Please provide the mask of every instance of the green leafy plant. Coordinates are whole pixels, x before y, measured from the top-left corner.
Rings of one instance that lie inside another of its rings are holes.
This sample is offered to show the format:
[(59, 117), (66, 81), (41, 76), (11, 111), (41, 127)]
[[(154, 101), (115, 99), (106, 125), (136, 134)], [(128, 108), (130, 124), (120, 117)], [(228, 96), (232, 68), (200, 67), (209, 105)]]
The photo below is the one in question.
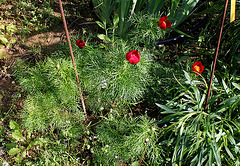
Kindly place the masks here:
[(156, 16), (157, 15), (159, 14), (159, 11), (161, 11), (162, 7), (167, 4), (165, 4), (166, 2), (166, 0), (162, 0), (158, 1), (154, 0), (150, 0), (146, 5), (147, 5), (146, 9), (144, 10), (146, 14), (147, 13), (152, 14)]
[[(115, 38), (115, 31), (118, 27), (119, 19), (117, 15), (115, 15), (115, 18), (114, 16), (112, 27), (107, 28), (106, 22), (102, 22), (104, 23), (97, 21), (96, 22), (101, 28), (105, 30), (105, 34), (99, 34), (98, 37), (100, 39), (111, 44), (112, 45), (114, 44), (116, 36)], [(109, 35), (109, 30), (111, 30), (111, 34), (110, 34)], [(103, 45), (106, 49), (108, 47), (106, 47)], [(111, 37), (109, 36), (111, 35)]]
[(113, 26), (112, 23), (113, 22), (115, 25), (115, 21), (114, 21), (112, 21), (113, 19), (116, 20), (116, 16), (117, 16), (119, 21), (118, 23), (118, 27), (117, 31), (120, 36), (123, 36), (125, 32), (126, 32), (130, 25), (130, 22), (127, 21), (126, 17), (130, 16), (128, 15), (133, 15), (136, 2), (129, 1), (129, 0), (118, 1), (112, 0), (106, 0), (98, 1), (94, 0), (92, 1), (94, 5), (98, 15), (104, 26), (99, 25), (101, 26), (99, 27), (104, 27), (105, 30), (106, 28), (106, 26)]
[(14, 18), (14, 20), (18, 22), (18, 31), (23, 39), (26, 34), (27, 36), (30, 32), (37, 31), (43, 31), (50, 27), (52, 25), (53, 21), (53, 19), (56, 23), (57, 19), (53, 14), (53, 6), (54, 2), (52, 1), (44, 1), (41, 3), (35, 1), (29, 0), (25, 0), (21, 1), (8, 1), (8, 4), (12, 4), (5, 8), (3, 13), (7, 13), (1, 17), (5, 18), (10, 16)]
[[(239, 141), (238, 137), (239, 135), (238, 131), (240, 126), (237, 120), (239, 117), (238, 108), (239, 110), (240, 102), (235, 98), (239, 98), (236, 90), (230, 92), (223, 80), (222, 85), (215, 79), (212, 92), (213, 93), (210, 99), (208, 108), (206, 111), (203, 104), (205, 100), (207, 87), (206, 82), (202, 76), (202, 81), (196, 79), (192, 79), (188, 73), (184, 71), (185, 79), (186, 80), (183, 84), (179, 82), (181, 86), (175, 98), (170, 101), (165, 105), (157, 104), (161, 109), (161, 114), (168, 114), (166, 117), (159, 121), (159, 124), (169, 123), (167, 124), (170, 125), (160, 132), (165, 136), (167, 134), (172, 136), (168, 139), (173, 139), (174, 149), (172, 155), (172, 164), (176, 163), (179, 165), (213, 165), (211, 164), (220, 165), (230, 163), (239, 163)], [(234, 110), (238, 111), (233, 115), (230, 113)], [(236, 83), (232, 83), (236, 87), (240, 87)]]
[(31, 133), (28, 133), (27, 137), (23, 136), (22, 131), (19, 126), (15, 121), (11, 120), (9, 124), (10, 128), (11, 129), (13, 130), (12, 135), (13, 139), (15, 139), (14, 145), (15, 143), (16, 147), (12, 148), (8, 151), (8, 154), (11, 155), (15, 156), (16, 154), (15, 160), (18, 164), (22, 163), (22, 160), (26, 157), (28, 152), (32, 147), (37, 145), (42, 146), (45, 141), (45, 139), (43, 138), (38, 138), (34, 139), (31, 137)]
[[(210, 1), (206, 6), (206, 9), (200, 12), (200, 14), (208, 15), (207, 16), (208, 20), (204, 28), (201, 32), (199, 36), (199, 41), (198, 39), (199, 45), (200, 45), (204, 46), (209, 49), (213, 49), (217, 44), (218, 37), (220, 28), (219, 30), (214, 27), (220, 27), (223, 14), (222, 10), (223, 10), (225, 2), (224, 0), (219, 0), (215, 2)], [(230, 62), (232, 69), (228, 71), (233, 74), (233, 73), (238, 66), (237, 61), (238, 63), (239, 56), (237, 52), (236, 52), (239, 48), (239, 44), (238, 40), (239, 32), (238, 27), (239, 29), (239, 23), (240, 22), (236, 21), (230, 23), (229, 17), (226, 17), (225, 23), (222, 35), (221, 46), (221, 51), (219, 52), (221, 55), (221, 60), (226, 62), (231, 61), (231, 64)], [(226, 16), (230, 15), (230, 10), (227, 10)], [(239, 16), (239, 12), (236, 12), (236, 18), (240, 17)], [(231, 43), (237, 43), (233, 45)], [(239, 3), (237, 2), (236, 6)]]
[(181, 1), (179, 0), (172, 0), (171, 3), (171, 7), (169, 12), (169, 16), (171, 19), (172, 26), (175, 28), (179, 25), (186, 19), (191, 15), (199, 1), (200, 0), (190, 0), (192, 1), (186, 0)]
[(128, 35), (129, 42), (133, 44), (143, 46), (147, 48), (154, 48), (156, 44), (156, 41), (160, 38), (164, 38), (167, 31), (163, 30), (161, 30), (158, 26), (159, 18), (152, 14), (144, 14), (144, 12), (140, 12), (134, 16), (129, 20), (134, 23), (134, 25), (130, 31), (129, 31), (127, 37)]
[(92, 0), (93, 4), (95, 7), (96, 12), (98, 16), (103, 23), (104, 24), (111, 24), (112, 20), (111, 22), (112, 18), (111, 20), (111, 15), (117, 3), (117, 1), (113, 0), (102, 0), (100, 1), (96, 0)]
[(40, 62), (34, 67), (29, 66), (20, 61), (16, 66), (16, 70), (15, 74), (18, 80), (22, 85), (25, 92), (29, 94), (25, 101), (25, 108), (22, 113), (24, 120), (25, 126), (28, 131), (32, 131), (35, 129), (42, 131), (48, 130), (49, 126), (52, 131), (57, 128), (65, 129), (71, 125), (71, 123), (66, 123), (72, 118), (77, 118), (78, 122), (82, 120), (83, 116), (82, 112), (78, 105), (79, 101), (79, 96), (75, 79), (74, 70), (70, 60), (58, 59), (60, 60), (52, 59), (48, 59), (44, 62)]
[[(169, 9), (167, 6), (166, 0), (157, 1), (155, 0), (146, 1), (144, 2), (140, 0), (130, 1), (131, 0), (115, 1), (97, 1), (93, 0), (93, 3), (95, 7), (100, 19), (105, 27), (110, 25), (110, 27), (112, 26), (112, 22), (111, 20), (116, 17), (115, 16), (119, 17), (119, 23), (117, 29), (118, 35), (125, 38), (125, 34), (128, 33), (128, 29), (133, 25), (131, 19), (132, 17), (140, 12), (151, 15), (158, 16), (161, 9), (166, 6), (166, 12), (162, 12), (166, 15), (169, 15), (173, 26), (173, 28), (175, 28), (191, 15), (195, 8), (198, 3), (198, 0), (189, 2), (190, 1), (184, 0), (185, 1), (181, 2), (178, 0), (174, 0), (170, 1), (171, 6)], [(143, 9), (144, 4), (145, 8)]]
[[(93, 148), (93, 152), (95, 157), (94, 162), (99, 165), (99, 164), (106, 165), (113, 165), (122, 164), (139, 163), (141, 158), (149, 164), (154, 165), (160, 164), (163, 159), (161, 156), (165, 154), (161, 147), (157, 145), (158, 129), (156, 125), (156, 121), (148, 119), (150, 118), (146, 116), (133, 117), (126, 115), (121, 117), (116, 110), (111, 110), (107, 117), (103, 117), (101, 123), (96, 126), (96, 138), (95, 145)], [(144, 157), (142, 157), (145, 152), (146, 148), (146, 153)]]
[(140, 62), (135, 65), (129, 63), (126, 59), (126, 53), (132, 50), (123, 40), (117, 40), (114, 47), (108, 48), (106, 52), (106, 50), (101, 50), (98, 48), (90, 47), (89, 45), (88, 49), (79, 51), (79, 49), (75, 50), (79, 64), (78, 69), (80, 71), (80, 75), (81, 81), (86, 89), (85, 90), (89, 95), (88, 99), (97, 105), (100, 104), (104, 107), (108, 105), (109, 106), (113, 105), (111, 104), (122, 106), (128, 104), (134, 104), (140, 102), (142, 97), (147, 91), (147, 86), (151, 84), (152, 78), (150, 68), (154, 66), (158, 67), (158, 64), (154, 62), (152, 58), (152, 54), (146, 50), (138, 49), (135, 46), (135, 49), (139, 51), (141, 55)]
[(122, 36), (123, 38), (132, 24), (131, 20), (130, 20), (134, 15), (143, 10), (143, 6), (146, 5), (146, 9), (143, 11), (146, 13), (155, 15), (159, 13), (160, 9), (164, 6), (165, 0), (159, 1), (156, 2), (155, 0), (147, 1), (147, 2), (140, 0), (136, 0), (132, 1), (128, 0), (118, 1), (97, 1), (93, 0), (93, 3), (95, 7), (100, 19), (106, 27), (106, 25), (108, 25), (112, 26), (112, 19), (115, 19), (117, 16), (119, 21), (117, 29), (118, 35)]
[[(9, 125), (13, 131), (11, 136), (14, 140), (10, 143), (5, 144), (6, 148), (10, 148), (8, 152), (9, 156), (14, 156), (15, 164), (34, 165), (32, 164), (40, 165), (45, 164), (50, 165), (55, 164), (59, 165), (66, 164), (76, 164), (80, 162), (85, 161), (77, 157), (83, 150), (91, 148), (90, 147), (91, 142), (85, 141), (92, 137), (89, 135), (91, 134), (87, 134), (84, 141), (80, 141), (77, 139), (82, 138), (83, 134), (83, 129), (81, 125), (72, 126), (60, 133), (56, 132), (50, 132), (42, 133), (36, 130), (32, 133), (26, 132), (20, 128), (16, 122), (11, 120)], [(86, 133), (90, 133), (89, 132), (88, 128), (85, 128)]]
[(12, 37), (13, 34), (16, 33), (17, 29), (18, 28), (14, 25), (8, 25), (8, 26), (4, 24), (1, 24), (0, 27), (0, 59), (8, 58), (8, 55), (6, 50), (5, 47), (9, 48), (10, 47), (16, 42), (16, 38)]
[[(234, 77), (222, 69), (216, 72), (212, 88), (208, 109), (204, 109), (206, 93), (208, 86), (204, 77), (209, 74), (206, 64), (204, 72), (198, 69), (199, 65), (195, 66), (196, 73), (191, 73), (184, 71), (184, 79), (178, 72), (173, 76), (181, 78), (173, 83), (172, 73), (183, 69), (186, 60), (194, 58), (189, 56), (181, 57), (182, 50), (178, 52), (178, 43), (164, 53), (166, 47), (160, 48), (154, 47), (155, 41), (161, 38), (165, 39), (167, 33), (175, 29), (179, 25), (195, 10), (200, 1), (163, 0), (159, 1), (127, 0), (119, 1), (108, 0), (92, 1), (101, 21), (95, 22), (104, 30), (104, 34), (90, 34), (84, 33), (73, 39), (72, 46), (81, 85), (90, 121), (84, 121), (84, 116), (80, 104), (80, 100), (74, 70), (66, 42), (62, 44), (49, 57), (34, 63), (21, 60), (14, 64), (14, 78), (20, 83), (23, 92), (26, 96), (23, 103), (23, 108), (20, 112), (21, 124), (26, 131), (22, 131), (16, 122), (10, 120), (10, 127), (13, 131), (12, 136), (13, 142), (12, 147), (8, 146), (9, 154), (15, 157), (15, 164), (38, 165), (105, 165), (169, 165), (228, 165), (239, 165), (239, 108), (240, 104), (239, 93), (240, 87), (236, 68)], [(37, 30), (41, 27), (38, 21), (47, 17), (40, 14), (38, 5), (29, 0), (19, 2), (19, 7), (31, 10), (30, 16), (37, 16), (32, 18), (20, 10), (20, 16), (24, 20), (22, 25), (26, 26), (26, 31)], [(160, 15), (169, 16), (175, 27), (162, 31), (158, 26)], [(161, 109), (161, 115), (155, 110), (156, 106), (152, 107), (150, 113), (145, 105), (151, 106), (156, 101), (162, 102), (167, 100), (167, 105), (157, 104)], [(173, 57), (167, 56), (171, 53), (178, 54)], [(101, 44), (98, 45), (97, 37), (101, 39)], [(225, 65), (222, 61), (218, 61), (221, 65)], [(32, 157), (27, 156), (31, 151)], [(44, 24), (50, 20), (43, 20)], [(77, 47), (76, 40), (80, 41)], [(233, 34), (239, 34), (235, 30)], [(187, 50), (191, 52), (191, 48)]]
[[(223, 36), (224, 40), (222, 40), (222, 47), (224, 51), (222, 51), (223, 56), (222, 60), (226, 62), (228, 62), (230, 61), (231, 66), (231, 70), (229, 71), (233, 74), (234, 73), (236, 69), (240, 67), (239, 63), (238, 63), (240, 59), (240, 56), (238, 51), (240, 47), (240, 43), (238, 39), (240, 37), (239, 28), (239, 21), (235, 21), (235, 22), (228, 23), (226, 26), (226, 28), (224, 31)], [(238, 18), (240, 15), (238, 12), (236, 16)], [(230, 44), (232, 43), (236, 43), (234, 45)]]

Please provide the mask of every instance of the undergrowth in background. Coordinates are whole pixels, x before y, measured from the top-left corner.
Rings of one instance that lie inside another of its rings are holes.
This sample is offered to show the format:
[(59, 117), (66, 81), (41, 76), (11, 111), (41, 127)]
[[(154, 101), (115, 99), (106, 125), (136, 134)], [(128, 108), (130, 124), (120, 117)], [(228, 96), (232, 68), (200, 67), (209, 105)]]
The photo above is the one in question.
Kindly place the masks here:
[[(72, 36), (71, 42), (84, 99), (88, 115), (88, 120), (84, 115), (73, 66), (67, 43), (60, 44), (57, 49), (44, 59), (32, 63), (19, 58), (14, 65), (13, 74), (15, 79), (21, 86), (20, 94), (24, 94), (23, 108), (18, 111), (19, 117), (10, 118), (6, 126), (1, 125), (1, 143), (0, 152), (9, 154), (0, 156), (1, 164), (30, 165), (137, 165), (170, 165), (176, 166), (189, 165), (240, 165), (239, 150), (240, 146), (239, 131), (240, 127), (239, 120), (240, 96), (239, 58), (238, 21), (225, 25), (226, 31), (223, 35), (224, 40), (213, 81), (208, 108), (204, 109), (214, 53), (214, 46), (218, 33), (215, 24), (220, 24), (220, 12), (223, 7), (223, 0), (215, 1), (220, 5), (210, 2), (196, 1), (158, 1), (157, 5), (155, 0), (147, 1), (119, 1), (109, 0), (97, 1), (93, 0), (94, 9), (100, 20), (95, 23), (104, 31), (100, 35), (85, 29), (81, 30), (77, 36)], [(31, 28), (40, 27), (39, 21), (49, 16), (53, 2), (29, 3), (33, 1), (23, 1), (18, 3), (20, 10), (19, 18), (23, 18)], [(169, 44), (156, 46), (157, 40), (165, 40), (173, 34), (185, 35), (181, 30), (192, 22), (187, 19), (198, 9), (198, 16), (207, 15), (212, 18), (208, 20), (198, 35), (193, 36)], [(172, 22), (172, 27), (161, 29), (158, 25), (160, 17)], [(129, 60), (125, 55), (133, 50), (139, 53), (140, 57), (134, 54), (129, 54), (134, 61)], [(46, 15), (40, 15), (38, 7), (41, 3), (44, 7)], [(81, 38), (81, 47), (75, 43)], [(202, 6), (207, 6), (206, 10), (199, 11)], [(43, 27), (49, 25), (47, 18)], [(27, 20), (33, 15), (36, 20)], [(27, 10), (31, 11), (30, 15), (26, 15)]]
[(28, 0), (25, 0), (21, 1), (10, 1), (2, 2), (1, 6), (5, 6), (2, 9), (2, 13), (4, 13), (4, 15), (0, 15), (1, 19), (9, 19), (14, 18), (14, 20), (13, 24), (15, 24), (20, 32), (19, 35), (23, 37), (25, 36), (23, 35), (29, 35), (31, 32), (36, 31), (43, 31), (49, 28), (53, 25), (53, 22), (57, 22), (58, 17), (54, 16), (53, 5), (53, 1), (43, 1), (41, 2)]

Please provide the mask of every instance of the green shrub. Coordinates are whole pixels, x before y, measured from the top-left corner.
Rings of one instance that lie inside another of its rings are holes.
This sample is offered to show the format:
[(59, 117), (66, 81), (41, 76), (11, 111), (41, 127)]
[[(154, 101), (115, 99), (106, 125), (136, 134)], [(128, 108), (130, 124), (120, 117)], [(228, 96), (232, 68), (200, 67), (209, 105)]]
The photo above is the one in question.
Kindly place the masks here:
[[(155, 80), (156, 71), (152, 68), (161, 68), (161, 65), (154, 61), (154, 55), (149, 51), (137, 46), (127, 45), (127, 43), (122, 40), (117, 40), (114, 46), (110, 46), (105, 50), (101, 48), (95, 46), (87, 45), (84, 49), (80, 49), (73, 44), (73, 49), (81, 83), (83, 87), (83, 90), (87, 97), (86, 101), (89, 109), (96, 111), (101, 107), (108, 108), (112, 106), (110, 105), (121, 106), (138, 103), (143, 100), (143, 96), (148, 92), (148, 87), (152, 85), (154, 78)], [(141, 54), (140, 62), (136, 64), (130, 64), (126, 59), (126, 53), (132, 50), (138, 50)], [(63, 55), (65, 54), (64, 49), (57, 51), (53, 56), (55, 58), (59, 58), (62, 56), (68, 56), (70, 60), (70, 54)]]

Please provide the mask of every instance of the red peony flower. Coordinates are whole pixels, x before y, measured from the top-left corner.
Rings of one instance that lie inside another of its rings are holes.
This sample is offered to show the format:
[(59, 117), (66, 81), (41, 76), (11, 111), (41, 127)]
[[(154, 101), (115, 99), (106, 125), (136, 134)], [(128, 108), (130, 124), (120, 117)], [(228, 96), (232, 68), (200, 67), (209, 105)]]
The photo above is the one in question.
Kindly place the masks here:
[(158, 26), (162, 29), (170, 28), (171, 26), (171, 22), (167, 20), (168, 16), (165, 16), (161, 17), (159, 21)]
[(139, 62), (140, 60), (140, 56), (141, 54), (136, 50), (132, 50), (134, 51), (131, 51), (126, 54), (126, 58), (131, 64), (135, 64)]
[(81, 48), (81, 49), (85, 47), (85, 42), (82, 40), (77, 40), (76, 43), (79, 48)]
[(202, 73), (204, 69), (204, 67), (200, 61), (198, 61), (194, 63), (192, 67), (193, 71), (195, 71), (197, 76), (199, 75), (196, 73)]

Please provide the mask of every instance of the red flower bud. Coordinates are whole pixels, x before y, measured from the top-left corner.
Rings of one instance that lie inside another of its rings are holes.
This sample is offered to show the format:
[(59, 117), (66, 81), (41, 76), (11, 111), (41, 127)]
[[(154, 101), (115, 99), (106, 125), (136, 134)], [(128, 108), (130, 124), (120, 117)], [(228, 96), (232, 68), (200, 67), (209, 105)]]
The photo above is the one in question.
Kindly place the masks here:
[(170, 28), (171, 26), (171, 22), (167, 20), (168, 16), (165, 16), (161, 17), (159, 21), (158, 26), (162, 29)]
[(195, 71), (197, 76), (200, 76), (196, 73), (202, 73), (204, 69), (204, 67), (200, 61), (198, 61), (194, 63), (192, 67), (193, 71)]
[(136, 50), (132, 50), (134, 51), (131, 51), (126, 54), (126, 58), (131, 64), (135, 64), (139, 62), (140, 60), (140, 56), (141, 54)]
[(82, 40), (77, 40), (76, 43), (79, 48), (81, 48), (81, 49), (85, 47), (85, 42)]

